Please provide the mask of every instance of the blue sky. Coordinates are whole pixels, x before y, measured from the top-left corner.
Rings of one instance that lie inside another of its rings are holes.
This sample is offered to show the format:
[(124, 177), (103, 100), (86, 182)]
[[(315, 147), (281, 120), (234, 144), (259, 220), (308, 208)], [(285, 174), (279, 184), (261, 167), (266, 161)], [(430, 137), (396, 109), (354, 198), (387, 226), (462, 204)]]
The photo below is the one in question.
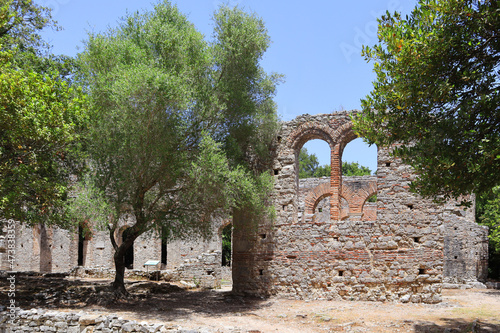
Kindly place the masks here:
[[(281, 0), (172, 0), (199, 30), (209, 39), (213, 29), (211, 17), (220, 4), (237, 5), (246, 10), (257, 13), (266, 23), (272, 43), (262, 63), (266, 71), (282, 73), (286, 76), (285, 83), (280, 85), (275, 99), (281, 119), (287, 121), (301, 114), (329, 113), (341, 109), (360, 109), (360, 100), (370, 92), (375, 75), (372, 70), (372, 64), (365, 61), (360, 54), (362, 44), (372, 45), (376, 43), (377, 18), (388, 10), (408, 14), (415, 5), (417, 1), (399, 0), (360, 0), (356, 1), (318, 0), (305, 1)], [(57, 32), (47, 31), (43, 35), (53, 46), (53, 53), (73, 56), (82, 50), (82, 40), (86, 39), (87, 31), (101, 32), (114, 25), (128, 12), (152, 8), (155, 2), (124, 0), (36, 0), (37, 3), (51, 7), (55, 18), (65, 30)], [(344, 152), (343, 161), (358, 162), (372, 170), (376, 170), (376, 147), (368, 147), (359, 139), (349, 143)], [(305, 145), (308, 151), (317, 155), (321, 164), (328, 164), (330, 159), (328, 147), (323, 141), (315, 140)]]

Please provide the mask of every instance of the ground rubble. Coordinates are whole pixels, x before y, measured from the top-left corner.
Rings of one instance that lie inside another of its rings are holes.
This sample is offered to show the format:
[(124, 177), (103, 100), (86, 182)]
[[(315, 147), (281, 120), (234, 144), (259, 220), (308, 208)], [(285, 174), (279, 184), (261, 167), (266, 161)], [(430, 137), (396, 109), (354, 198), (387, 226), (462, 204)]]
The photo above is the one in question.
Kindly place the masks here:
[[(336, 301), (317, 300), (309, 301), (287, 299), (276, 297), (269, 298), (245, 297), (231, 293), (227, 286), (217, 290), (190, 289), (189, 283), (178, 284), (150, 281), (127, 281), (127, 287), (130, 297), (117, 299), (109, 286), (111, 281), (95, 279), (49, 278), (38, 276), (22, 277), (17, 281), (16, 302), (22, 310), (17, 315), (24, 320), (21, 332), (36, 332), (35, 327), (40, 328), (40, 332), (95, 332), (202, 332), (206, 333), (263, 332), (461, 332), (500, 332), (500, 291), (489, 289), (452, 289), (443, 291), (443, 302), (436, 304), (418, 304), (390, 302)], [(6, 289), (8, 284), (0, 282), (0, 304), (8, 304)], [(0, 307), (5, 325), (8, 311)], [(81, 330), (82, 323), (92, 328)]]

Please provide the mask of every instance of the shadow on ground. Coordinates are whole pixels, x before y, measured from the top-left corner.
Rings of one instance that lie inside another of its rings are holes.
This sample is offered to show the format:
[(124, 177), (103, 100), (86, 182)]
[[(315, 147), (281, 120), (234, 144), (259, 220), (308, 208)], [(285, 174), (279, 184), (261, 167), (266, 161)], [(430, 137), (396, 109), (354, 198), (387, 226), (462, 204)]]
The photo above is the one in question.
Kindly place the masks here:
[[(170, 320), (189, 317), (192, 313), (196, 313), (215, 317), (239, 313), (244, 314), (266, 306), (264, 299), (252, 297), (235, 295), (230, 292), (207, 290), (186, 290), (175, 285), (163, 282), (137, 281), (125, 284), (131, 296), (124, 298), (116, 298), (110, 287), (111, 281), (100, 280), (96, 281), (34, 276), (19, 276), (16, 281), (16, 304), (23, 309), (39, 308), (54, 309), (99, 310), (111, 312), (127, 312), (145, 319)], [(8, 285), (6, 279), (1, 279), (0, 286), (0, 304), (7, 304)]]
[(420, 333), (431, 333), (438, 332), (457, 333), (468, 332), (483, 333), (490, 332), (495, 333), (500, 332), (500, 325), (496, 324), (482, 322), (477, 320), (471, 321), (464, 320), (460, 319), (453, 319), (445, 318), (440, 320), (446, 323), (441, 325), (434, 323), (417, 323), (414, 327), (415, 332)]

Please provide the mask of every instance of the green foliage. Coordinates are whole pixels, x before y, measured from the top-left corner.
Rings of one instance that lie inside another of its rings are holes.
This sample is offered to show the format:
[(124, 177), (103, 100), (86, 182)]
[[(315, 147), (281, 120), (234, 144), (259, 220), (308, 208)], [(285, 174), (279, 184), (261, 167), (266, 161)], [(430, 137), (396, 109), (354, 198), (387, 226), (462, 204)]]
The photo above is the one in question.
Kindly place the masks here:
[[(84, 227), (89, 227), (87, 223), (91, 221), (93, 223), (92, 227), (103, 228), (109, 221), (109, 214), (112, 208), (107, 201), (104, 193), (100, 189), (96, 188), (94, 184), (87, 175), (77, 183), (73, 188), (73, 193), (71, 193), (71, 198), (65, 202), (65, 210), (66, 216), (69, 220), (71, 226), (75, 226), (80, 225)], [(91, 230), (85, 230), (85, 233), (89, 233)]]
[(299, 178), (307, 178), (314, 177), (314, 174), (319, 165), (319, 163), (316, 155), (314, 154), (309, 154), (306, 148), (302, 148), (299, 153)]
[[(275, 81), (258, 66), (269, 39), (260, 19), (236, 9), (221, 8), (215, 16), (215, 32), (213, 41), (209, 44), (179, 10), (166, 0), (157, 4), (152, 12), (136, 13), (124, 18), (119, 27), (100, 34), (90, 34), (83, 53), (79, 55), (78, 67), (82, 69), (78, 82), (87, 89), (91, 104), (91, 124), (86, 142), (90, 160), (89, 175), (94, 187), (102, 193), (112, 213), (109, 220), (111, 231), (116, 229), (119, 217), (131, 213), (135, 218), (135, 225), (130, 228), (129, 237), (132, 241), (142, 233), (153, 228), (161, 230), (171, 238), (209, 235), (211, 222), (215, 216), (226, 216), (231, 209), (244, 209), (254, 213), (255, 217), (270, 214), (271, 208), (267, 202), (272, 184), (272, 176), (259, 172), (270, 158), (269, 146), (276, 128), (276, 110), (272, 99), (275, 89)], [(116, 251), (122, 251), (122, 247), (115, 246)], [(257, 155), (256, 159), (248, 158)]]
[(489, 277), (497, 280), (500, 279), (500, 186), (496, 186), (490, 191), (482, 194), (477, 197), (476, 216), (479, 224), (487, 226), (489, 229), (489, 261), (488, 265), (489, 273)]
[(77, 91), (69, 87), (65, 82), (32, 72), (12, 69), (4, 66), (0, 71), (0, 192), (1, 196), (0, 209), (4, 217), (17, 219), (22, 221), (36, 223), (42, 220), (50, 220), (60, 215), (57, 209), (62, 203), (65, 197), (70, 172), (74, 171), (77, 165), (73, 165), (74, 149), (79, 136), (78, 129), (85, 122), (84, 101)]
[(424, 196), (458, 197), (463, 194), (488, 190), (500, 183), (500, 125), (499, 110), (500, 100), (499, 87), (500, 45), (497, 40), (500, 27), (499, 1), (451, 0), (421, 0), (408, 18), (404, 19), (397, 13), (384, 15), (380, 20), (378, 32), (380, 43), (372, 48), (364, 46), (363, 53), (367, 60), (373, 60), (377, 76), (372, 93), (362, 101), (363, 112), (354, 117), (355, 129), (359, 135), (380, 146), (396, 145), (395, 154), (414, 167), (418, 175), (411, 188)]
[(16, 48), (22, 53), (29, 48), (38, 50), (47, 48), (48, 44), (43, 41), (39, 33), (43, 29), (49, 27), (60, 29), (52, 19), (50, 9), (36, 4), (31, 0), (5, 0), (0, 7), (0, 21), (2, 22), (0, 26), (0, 38), (3, 42), (2, 50)]
[(342, 165), (342, 175), (345, 176), (358, 176), (371, 175), (371, 170), (367, 167), (360, 165), (356, 162), (343, 162)]
[(249, 14), (238, 8), (221, 7), (214, 15), (214, 33), (210, 48), (212, 59), (211, 84), (214, 88), (213, 92), (217, 99), (215, 106), (220, 124), (215, 135), (218, 141), (224, 142), (224, 149), (229, 155), (232, 162), (237, 163), (248, 163), (248, 151), (251, 150), (253, 160), (251, 164), (256, 171), (262, 171), (270, 168), (271, 156), (269, 147), (278, 129), (275, 103), (272, 99), (276, 92), (276, 86), (282, 80), (282, 76), (275, 73), (268, 75), (259, 64), (270, 43), (270, 38), (267, 33), (264, 23), (256, 14)]
[[(0, 162), (0, 209), (2, 217), (15, 219), (32, 224), (41, 222), (65, 224), (61, 211), (68, 189), (69, 175), (77, 170), (76, 156), (80, 130), (86, 124), (85, 100), (80, 90), (71, 88), (68, 83), (62, 80), (56, 68), (47, 63), (43, 72), (31, 66), (22, 66), (28, 62), (18, 61), (24, 53), (20, 52), (20, 44), (33, 46), (40, 45), (41, 41), (36, 32), (51, 21), (47, 11), (27, 1), (9, 1), (0, 7)], [(31, 63), (44, 61), (31, 54)]]
[[(313, 177), (317, 178), (322, 177), (331, 177), (331, 165), (326, 165), (320, 166), (316, 155), (308, 153), (306, 148), (302, 148), (299, 154), (299, 178), (309, 178)], [(367, 167), (360, 165), (356, 162), (342, 162), (342, 176), (362, 176), (371, 174), (371, 170)]]

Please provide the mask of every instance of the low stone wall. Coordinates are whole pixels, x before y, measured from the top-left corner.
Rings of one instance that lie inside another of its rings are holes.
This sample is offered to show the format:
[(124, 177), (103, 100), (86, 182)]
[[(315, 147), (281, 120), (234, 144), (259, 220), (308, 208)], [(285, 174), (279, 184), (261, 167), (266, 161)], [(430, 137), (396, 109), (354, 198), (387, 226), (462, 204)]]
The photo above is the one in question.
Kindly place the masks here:
[(205, 328), (195, 329), (197, 330), (183, 328), (177, 325), (155, 323), (151, 324), (144, 322), (138, 322), (134, 320), (127, 320), (115, 315), (100, 315), (84, 313), (85, 312), (73, 313), (49, 311), (38, 309), (31, 310), (17, 310), (15, 314), (10, 315), (7, 311), (0, 312), (0, 333), (50, 332), (81, 333), (106, 333), (111, 332), (115, 333), (136, 332), (148, 332), (152, 333), (159, 332), (165, 333), (188, 332), (196, 333), (197, 332), (213, 332)]
[[(159, 271), (154, 269), (144, 270), (125, 270), (125, 278), (130, 279), (140, 279), (161, 280), (169, 282), (184, 281), (192, 283), (197, 287), (208, 289), (220, 288), (221, 282), (221, 251), (214, 251), (216, 252), (204, 253), (193, 259), (188, 259), (176, 269), (164, 270)], [(89, 277), (94, 278), (114, 278), (115, 270), (104, 267), (91, 268), (77, 267), (69, 275), (76, 277), (85, 278)]]

